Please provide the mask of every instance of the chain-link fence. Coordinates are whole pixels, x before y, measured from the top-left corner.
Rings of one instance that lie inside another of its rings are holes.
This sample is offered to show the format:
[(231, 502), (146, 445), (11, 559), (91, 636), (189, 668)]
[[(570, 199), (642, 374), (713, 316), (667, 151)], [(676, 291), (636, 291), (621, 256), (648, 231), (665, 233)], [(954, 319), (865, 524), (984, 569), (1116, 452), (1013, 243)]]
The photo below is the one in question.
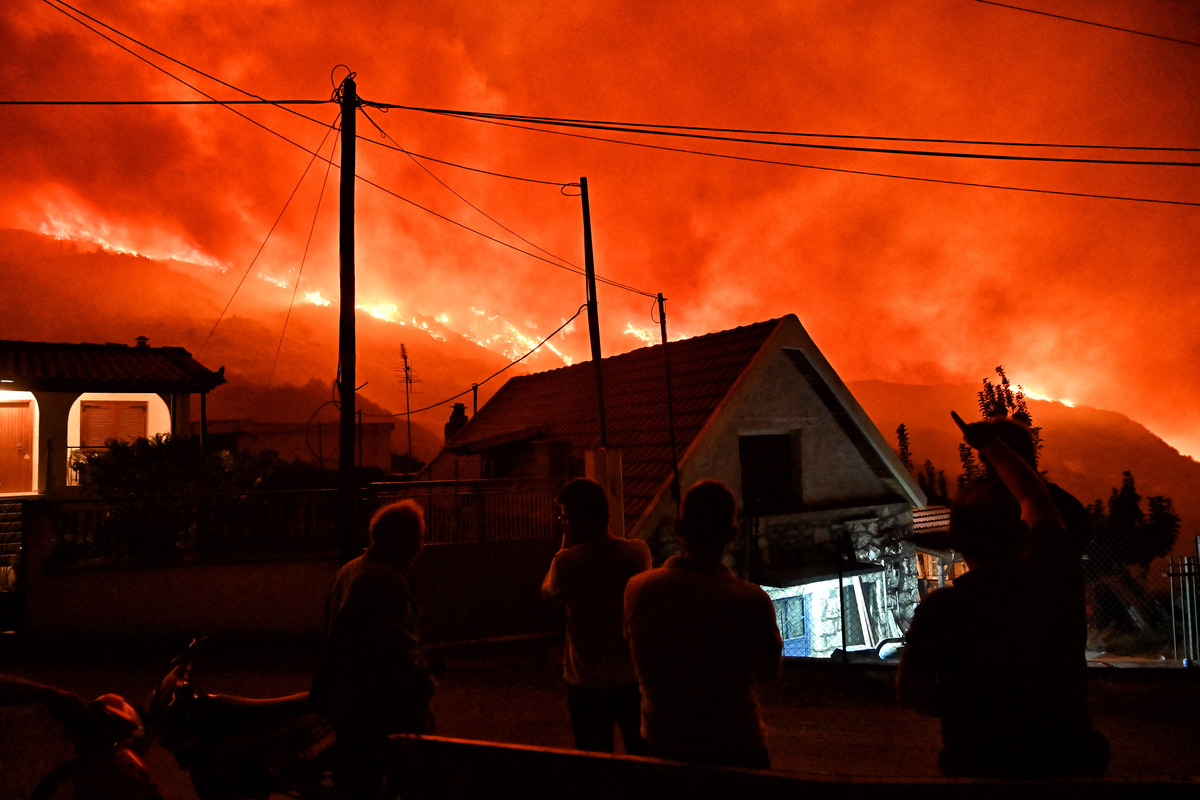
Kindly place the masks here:
[(1188, 597), (1185, 571), (1194, 568), (1196, 558), (1192, 556), (1147, 559), (1144, 545), (1131, 536), (1112, 536), (1102, 530), (1093, 535), (1085, 549), (1083, 562), (1088, 614), (1088, 648), (1089, 652), (1121, 656), (1175, 659), (1184, 658), (1179, 639), (1186, 620), (1195, 618), (1195, 591)]

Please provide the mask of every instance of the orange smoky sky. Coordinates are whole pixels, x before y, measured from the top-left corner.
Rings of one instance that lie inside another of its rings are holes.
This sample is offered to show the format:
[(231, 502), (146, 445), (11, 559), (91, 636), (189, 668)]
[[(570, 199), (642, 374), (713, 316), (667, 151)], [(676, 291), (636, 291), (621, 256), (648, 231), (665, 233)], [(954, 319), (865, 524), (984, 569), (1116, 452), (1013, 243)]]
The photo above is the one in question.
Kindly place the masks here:
[[(417, 405), (469, 386), (570, 319), (586, 298), (581, 276), (519, 251), (583, 262), (581, 200), (560, 186), (588, 177), (597, 271), (641, 293), (601, 284), (598, 294), (605, 355), (632, 349), (659, 332), (651, 297), (665, 295), (671, 337), (690, 336), (795, 312), (844, 378), (924, 383), (977, 382), (1002, 363), (1013, 380), (1042, 395), (1125, 412), (1192, 456), (1200, 455), (1200, 329), (1196, 254), (1200, 231), (1200, 174), (1196, 167), (1007, 161), (800, 148), (573, 129), (557, 131), (370, 106), (358, 114), (358, 175), (356, 202), (357, 302), (385, 331), (360, 344), (360, 360), (393, 363), (401, 341), (428, 378)], [(1200, 6), (1193, 2), (1025, 0), (1026, 11), (970, 0), (635, 3), (631, 2), (76, 2), (74, 7), (160, 53), (99, 28), (145, 61), (88, 29), (53, 1), (13, 0), (0, 6), (0, 100), (123, 101), (246, 98), (211, 77), (268, 100), (327, 100), (350, 68), (364, 100), (415, 107), (710, 128), (963, 141), (957, 144), (841, 138), (797, 141), (873, 148), (1149, 161), (1200, 162)], [(231, 343), (257, 331), (255, 370), (269, 367), (294, 291), (296, 303), (279, 355), (279, 373), (296, 384), (331, 376), (338, 288), (338, 173), (306, 151), (335, 154), (338, 107), (330, 103), (304, 106), (0, 106), (0, 225), (160, 258), (112, 292), (113, 313), (60, 333), (77, 339), (133, 341), (124, 323), (155, 313), (190, 320), (170, 334), (209, 365), (251, 360)], [(38, 339), (53, 335), (55, 320), (82, 320), (87, 310), (55, 308), (16, 257), (4, 263), (11, 298), (42, 315)], [(521, 367), (542, 370), (590, 356), (584, 316)], [(0, 321), (0, 338), (27, 338), (29, 314)], [(1105, 146), (1101, 149), (1006, 147), (978, 142)], [(155, 287), (167, 274), (202, 293)], [(395, 147), (472, 169), (410, 158)], [(1047, 189), (1041, 194), (965, 184)], [(440, 427), (444, 406), (425, 419)]]

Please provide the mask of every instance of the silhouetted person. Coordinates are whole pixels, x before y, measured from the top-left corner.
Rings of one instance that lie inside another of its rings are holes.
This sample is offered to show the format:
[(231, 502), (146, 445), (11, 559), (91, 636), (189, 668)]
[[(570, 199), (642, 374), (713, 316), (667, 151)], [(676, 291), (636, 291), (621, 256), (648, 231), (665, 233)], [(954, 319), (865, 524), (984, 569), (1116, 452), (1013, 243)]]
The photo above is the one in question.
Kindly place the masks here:
[[(1044, 479), (1052, 501), (1058, 511), (1069, 540), (1077, 547), (1081, 556), (1091, 536), (1091, 520), (1085, 506), (1073, 495), (1053, 482)], [(985, 424), (991, 425), (1000, 439), (1032, 468), (1037, 469), (1037, 450), (1030, 427), (1016, 419), (1005, 417), (996, 417), (985, 420)], [(987, 455), (981, 452), (980, 458), (991, 478), (997, 482), (1002, 483), (991, 464)]]
[(951, 586), (934, 591), (919, 605), (907, 636), (897, 680), (898, 697), (902, 705), (941, 717), (943, 746), (938, 762), (947, 775), (1030, 777), (1103, 774), (1108, 762), (1108, 744), (1092, 726), (1087, 706), (1085, 646), (1086, 636), (1083, 577), (1077, 545), (1068, 538), (1046, 486), (1033, 467), (1002, 441), (994, 425), (980, 422), (963, 427), (965, 440), (985, 457), (1004, 486), (982, 484), (962, 494), (951, 508), (950, 545), (963, 555), (970, 569)]
[(727, 486), (707, 479), (687, 490), (675, 528), (683, 551), (658, 568), (630, 578), (625, 594), (625, 626), (640, 684), (642, 700), (642, 734), (650, 756), (701, 763), (766, 768), (770, 766), (763, 723), (760, 718), (755, 682), (773, 682), (780, 672), (782, 645), (772, 602), (759, 586), (737, 578), (721, 560), (726, 546), (736, 537), (736, 503)]
[(370, 522), (371, 543), (364, 554), (342, 566), (331, 588), (327, 642), (309, 694), (315, 705), (329, 715), (336, 733), (334, 783), (339, 798), (382, 798), (387, 735), (400, 732), (429, 733), (434, 728), (429, 706), (434, 687), (418, 638), (416, 605), (405, 572), (420, 551), (424, 529), (423, 510), (414, 500), (404, 500), (381, 508)]
[(593, 480), (580, 478), (567, 483), (557, 496), (563, 533), (562, 546), (554, 558), (542, 585), (543, 597), (564, 604), (566, 617), (566, 639), (564, 674), (567, 685), (569, 712), (576, 746), (579, 750), (612, 752), (614, 748), (614, 725), (620, 728), (625, 753), (641, 753), (639, 688), (622, 627), (623, 597), (628, 578), (651, 567), (651, 555), (645, 542), (639, 539), (617, 539), (608, 531), (609, 507), (603, 488)]

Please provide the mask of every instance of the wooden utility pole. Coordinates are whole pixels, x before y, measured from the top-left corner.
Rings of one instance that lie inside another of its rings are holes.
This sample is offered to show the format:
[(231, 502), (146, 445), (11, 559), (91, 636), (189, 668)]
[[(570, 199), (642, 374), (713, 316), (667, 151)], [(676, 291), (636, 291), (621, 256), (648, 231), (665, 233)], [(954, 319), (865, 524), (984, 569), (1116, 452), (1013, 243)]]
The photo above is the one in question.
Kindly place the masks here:
[(354, 207), (355, 197), (357, 93), (352, 73), (343, 82), (341, 88), (341, 147), (342, 151), (340, 189), (340, 293), (339, 372), (340, 422), (338, 544), (341, 561), (347, 561), (356, 556), (358, 549), (356, 520), (355, 429), (356, 336), (355, 321), (355, 270)]
[(406, 408), (407, 442), (407, 450), (406, 454), (410, 462), (411, 468), (412, 454), (411, 413), (410, 399), (411, 387), (413, 382), (412, 369), (409, 363), (406, 346), (403, 342), (401, 345), (401, 355), (403, 363), (403, 378), (405, 386)]
[(676, 437), (673, 413), (672, 378), (668, 347), (667, 329), (665, 311), (665, 299), (662, 293), (658, 293), (657, 298), (659, 312), (660, 328), (665, 370), (667, 413), (672, 464), (672, 484), (673, 494), (676, 504), (676, 513), (678, 514), (681, 495)]
[(606, 417), (602, 376), (600, 335), (598, 325), (598, 313), (590, 215), (589, 197), (586, 177), (580, 177), (584, 233), (585, 263), (587, 294), (588, 317), (592, 359), (594, 366), (597, 393), (600, 437), (600, 446), (604, 448), (608, 447)]

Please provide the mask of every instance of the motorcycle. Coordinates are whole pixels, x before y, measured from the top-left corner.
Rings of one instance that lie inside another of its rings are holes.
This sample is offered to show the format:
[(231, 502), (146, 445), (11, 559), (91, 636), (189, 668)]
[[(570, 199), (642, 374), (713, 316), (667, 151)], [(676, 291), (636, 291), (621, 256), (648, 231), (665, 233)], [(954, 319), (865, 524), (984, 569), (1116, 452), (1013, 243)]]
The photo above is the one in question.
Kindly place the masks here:
[(310, 707), (307, 692), (272, 698), (252, 698), (206, 693), (194, 681), (194, 663), (204, 647), (205, 639), (193, 640), (183, 653), (171, 662), (169, 670), (147, 700), (143, 713), (149, 738), (156, 738), (175, 758), (181, 769), (186, 770), (200, 800), (264, 800), (274, 794), (309, 799), (333, 797), (331, 775), (334, 734), (329, 720)]
[(30, 800), (49, 800), (61, 786), (69, 782), (73, 784), (75, 797), (81, 800), (163, 800), (157, 786), (141, 757), (150, 744), (138, 712), (123, 698), (115, 694), (105, 694), (90, 703), (77, 694), (13, 676), (0, 676), (0, 705), (41, 704), (64, 727), (76, 755), (47, 773), (34, 788)]

